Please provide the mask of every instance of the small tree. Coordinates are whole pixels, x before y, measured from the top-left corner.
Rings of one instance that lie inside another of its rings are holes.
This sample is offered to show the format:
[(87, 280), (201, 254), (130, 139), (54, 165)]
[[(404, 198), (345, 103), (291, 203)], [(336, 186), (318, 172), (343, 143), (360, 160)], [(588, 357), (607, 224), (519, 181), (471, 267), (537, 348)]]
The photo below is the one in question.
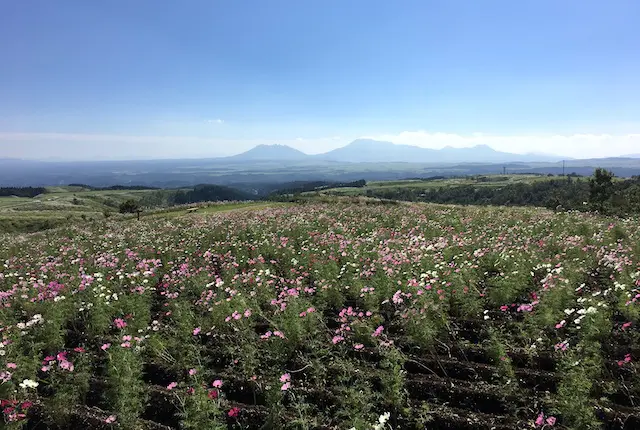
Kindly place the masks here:
[(140, 209), (138, 202), (132, 199), (130, 199), (120, 204), (119, 208), (119, 212), (123, 214), (128, 213), (137, 213)]
[(590, 192), (589, 202), (591, 206), (591, 208), (600, 212), (607, 212), (610, 200), (614, 193), (613, 179), (614, 177), (613, 173), (605, 169), (597, 168), (589, 182)]

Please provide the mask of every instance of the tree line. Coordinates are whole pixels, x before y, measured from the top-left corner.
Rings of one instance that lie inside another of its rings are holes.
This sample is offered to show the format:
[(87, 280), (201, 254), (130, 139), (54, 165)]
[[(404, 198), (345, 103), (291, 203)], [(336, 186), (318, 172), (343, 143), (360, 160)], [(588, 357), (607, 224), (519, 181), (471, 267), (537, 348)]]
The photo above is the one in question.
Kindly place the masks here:
[(43, 187), (0, 187), (0, 196), (6, 197), (11, 196), (32, 198), (37, 196), (46, 192), (46, 189)]
[(376, 198), (449, 204), (478, 205), (535, 206), (557, 209), (588, 211), (617, 215), (640, 214), (640, 177), (623, 180), (615, 180), (613, 173), (604, 169), (597, 169), (590, 179), (572, 175), (556, 179), (527, 183), (507, 184), (503, 186), (481, 186), (469, 185), (436, 187), (429, 189), (403, 187), (384, 189), (367, 189), (365, 195)]

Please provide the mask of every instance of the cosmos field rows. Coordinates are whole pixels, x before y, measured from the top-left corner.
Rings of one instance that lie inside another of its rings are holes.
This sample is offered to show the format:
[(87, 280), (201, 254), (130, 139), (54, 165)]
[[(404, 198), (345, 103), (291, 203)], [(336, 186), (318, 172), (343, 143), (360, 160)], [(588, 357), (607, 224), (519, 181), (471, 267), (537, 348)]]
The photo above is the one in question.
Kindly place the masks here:
[(29, 235), (4, 235), (0, 243), (0, 396), (6, 428), (123, 428), (174, 429), (279, 428), (510, 429), (515, 428), (640, 429), (640, 381), (636, 359), (640, 358), (640, 227), (637, 219), (616, 219), (587, 214), (553, 212), (529, 208), (488, 208), (403, 204), (334, 204), (303, 205), (193, 217), (122, 222), (96, 222)]

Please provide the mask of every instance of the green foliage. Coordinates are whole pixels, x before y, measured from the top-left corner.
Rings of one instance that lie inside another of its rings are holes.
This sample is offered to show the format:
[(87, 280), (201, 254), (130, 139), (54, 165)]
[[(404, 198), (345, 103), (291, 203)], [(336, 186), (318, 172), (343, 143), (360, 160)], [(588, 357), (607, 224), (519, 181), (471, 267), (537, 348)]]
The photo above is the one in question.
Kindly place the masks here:
[(604, 213), (609, 212), (609, 204), (614, 192), (613, 179), (614, 175), (609, 171), (599, 168), (596, 169), (592, 178), (590, 179), (589, 184), (590, 193), (589, 200), (591, 207), (595, 210)]
[(129, 200), (122, 202), (119, 207), (119, 212), (123, 214), (130, 213), (136, 213), (140, 208), (139, 203), (133, 199), (129, 199)]

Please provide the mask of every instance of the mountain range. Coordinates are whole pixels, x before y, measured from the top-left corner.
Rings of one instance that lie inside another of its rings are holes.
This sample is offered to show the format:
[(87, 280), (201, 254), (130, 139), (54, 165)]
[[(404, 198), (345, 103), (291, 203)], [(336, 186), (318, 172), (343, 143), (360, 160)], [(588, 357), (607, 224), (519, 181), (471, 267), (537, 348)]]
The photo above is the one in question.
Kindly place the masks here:
[(562, 160), (562, 157), (543, 154), (517, 154), (497, 151), (487, 145), (479, 145), (467, 148), (460, 148), (446, 147), (438, 150), (409, 145), (401, 145), (390, 142), (365, 139), (358, 139), (343, 147), (322, 154), (310, 155), (285, 145), (260, 145), (246, 152), (229, 157), (225, 157), (226, 160), (239, 162), (262, 161), (325, 161), (354, 163), (369, 162), (373, 163), (398, 162), (429, 163), (492, 163), (515, 162), (554, 162)]

